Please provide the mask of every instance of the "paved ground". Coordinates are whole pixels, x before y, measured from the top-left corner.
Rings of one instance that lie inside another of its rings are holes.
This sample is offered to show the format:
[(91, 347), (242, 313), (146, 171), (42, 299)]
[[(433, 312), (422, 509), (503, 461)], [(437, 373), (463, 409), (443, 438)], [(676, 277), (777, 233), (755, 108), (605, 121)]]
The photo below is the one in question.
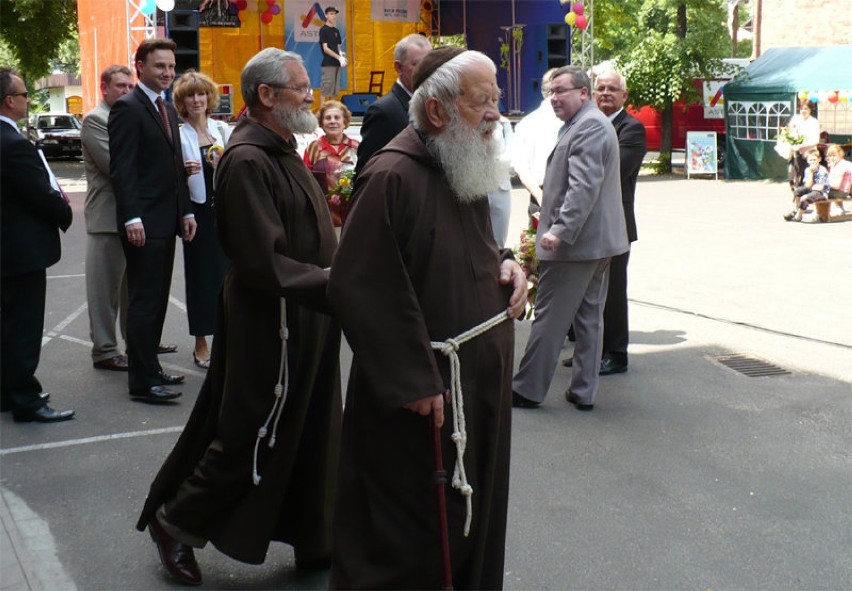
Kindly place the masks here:
[[(851, 224), (791, 224), (780, 219), (790, 202), (781, 183), (641, 178), (636, 199), (640, 238), (630, 255), (631, 353), (629, 373), (603, 379), (594, 412), (581, 414), (563, 400), (571, 370), (559, 367), (548, 399), (541, 409), (515, 411), (505, 585), (506, 589), (847, 589), (852, 587), (852, 475), (850, 464), (852, 402)], [(181, 257), (177, 261), (164, 341), (180, 343), (179, 353), (163, 357), (166, 368), (188, 374), (183, 403), (172, 409), (128, 402), (125, 376), (91, 369), (85, 308), (83, 194), (72, 193), (76, 221), (63, 240), (64, 259), (49, 271), (45, 340), (39, 376), (58, 408), (75, 407), (78, 419), (58, 425), (16, 425), (7, 414), (0, 419), (0, 589), (165, 589), (177, 586), (166, 577), (148, 537), (132, 529), (151, 478), (178, 436), (203, 377), (191, 363), (191, 340), (186, 333)], [(264, 566), (254, 567), (231, 561), (211, 548), (197, 553), (209, 589), (326, 588), (326, 576), (303, 577), (293, 569), (292, 553), (284, 545), (274, 545)], [(791, 371), (785, 376), (750, 378), (724, 367), (714, 357), (734, 353), (752, 355)], [(67, 189), (81, 191), (82, 165), (58, 166)], [(525, 198), (517, 191), (511, 238), (525, 224)], [(528, 336), (529, 322), (517, 323), (516, 364)]]

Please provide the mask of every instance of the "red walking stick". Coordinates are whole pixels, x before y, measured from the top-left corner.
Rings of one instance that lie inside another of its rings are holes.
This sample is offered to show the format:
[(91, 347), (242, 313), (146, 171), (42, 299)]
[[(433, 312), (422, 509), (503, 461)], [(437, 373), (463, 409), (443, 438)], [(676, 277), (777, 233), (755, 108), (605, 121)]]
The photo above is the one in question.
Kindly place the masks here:
[(447, 480), (446, 472), (443, 467), (441, 436), (441, 431), (432, 417), (433, 434), (433, 445), (435, 468), (434, 475), (438, 502), (439, 524), (442, 558), (442, 582), (444, 591), (451, 591), (453, 586), (449, 547), (449, 538), (447, 516), (445, 487)]

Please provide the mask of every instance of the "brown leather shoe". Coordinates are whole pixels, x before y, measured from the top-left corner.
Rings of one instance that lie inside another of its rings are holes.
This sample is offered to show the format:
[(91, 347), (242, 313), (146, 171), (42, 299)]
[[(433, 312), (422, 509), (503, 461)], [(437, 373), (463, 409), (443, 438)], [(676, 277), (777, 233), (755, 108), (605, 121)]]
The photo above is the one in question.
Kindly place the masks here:
[(148, 527), (149, 532), (157, 547), (160, 559), (162, 563), (172, 576), (182, 583), (188, 585), (196, 586), (202, 584), (202, 574), (194, 556), (194, 552), (191, 546), (180, 543), (169, 535), (155, 517), (150, 520)]
[(124, 355), (120, 354), (111, 358), (95, 362), (93, 362), (93, 367), (98, 369), (127, 372), (129, 368), (127, 357)]

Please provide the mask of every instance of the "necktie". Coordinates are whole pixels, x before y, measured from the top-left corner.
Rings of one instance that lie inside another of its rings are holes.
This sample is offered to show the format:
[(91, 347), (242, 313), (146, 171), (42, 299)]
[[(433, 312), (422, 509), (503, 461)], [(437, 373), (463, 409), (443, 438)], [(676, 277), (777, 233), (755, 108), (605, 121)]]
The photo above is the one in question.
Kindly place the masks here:
[(158, 108), (162, 123), (166, 133), (169, 143), (173, 142), (171, 127), (169, 122), (168, 115), (165, 105), (161, 97), (157, 96), (156, 103)]

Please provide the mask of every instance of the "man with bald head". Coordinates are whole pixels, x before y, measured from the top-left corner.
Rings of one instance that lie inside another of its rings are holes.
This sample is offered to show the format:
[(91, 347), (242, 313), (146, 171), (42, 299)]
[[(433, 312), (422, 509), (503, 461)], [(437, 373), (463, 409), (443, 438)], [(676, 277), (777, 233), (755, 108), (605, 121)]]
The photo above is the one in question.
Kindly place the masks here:
[[(452, 583), (455, 588), (490, 589), (502, 587), (508, 497), (514, 319), (522, 315), (526, 301), (526, 278), (509, 250), (498, 250), (492, 234), (487, 194), (498, 186), (505, 165), (496, 160), (499, 92), (493, 62), (482, 53), (442, 46), (428, 53), (413, 74), (412, 122), (363, 168), (329, 279), (329, 296), (354, 355), (347, 395), (333, 534), (331, 587), (345, 589), (391, 589), (440, 588), (442, 568), (438, 513), (436, 509), (432, 423), (440, 429), (443, 462), (454, 469), (453, 487), (446, 492)], [(468, 340), (459, 336), (475, 328), (483, 332)]]
[(430, 41), (420, 34), (410, 34), (397, 43), (394, 53), (394, 67), (399, 77), (390, 92), (368, 107), (364, 117), (361, 129), (362, 140), (358, 148), (356, 174), (360, 173), (364, 166), (374, 153), (385, 146), (388, 142), (408, 125), (409, 121), (408, 107), (413, 87), (412, 77), (415, 69), (422, 59), (432, 48)]

